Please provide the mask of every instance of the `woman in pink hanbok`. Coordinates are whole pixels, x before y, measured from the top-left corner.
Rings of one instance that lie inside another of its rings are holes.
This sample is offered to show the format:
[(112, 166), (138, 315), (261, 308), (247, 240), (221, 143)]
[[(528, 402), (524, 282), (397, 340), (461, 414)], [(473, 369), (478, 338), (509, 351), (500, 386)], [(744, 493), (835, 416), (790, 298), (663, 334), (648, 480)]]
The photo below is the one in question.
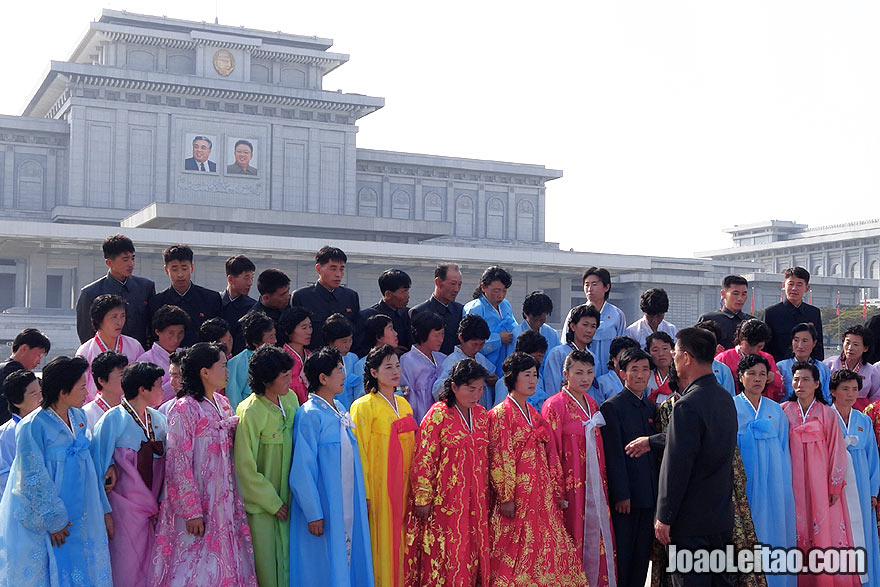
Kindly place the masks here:
[[(823, 395), (817, 392), (820, 386), (819, 372), (815, 366), (806, 362), (797, 362), (792, 367), (792, 383), (795, 396), (781, 405), (789, 424), (789, 439), (792, 463), (792, 482), (794, 493), (797, 547), (805, 553), (812, 548), (830, 548), (851, 547), (853, 543), (846, 500), (843, 490), (847, 461), (845, 444), (836, 412), (825, 403)], [(798, 577), (798, 587), (858, 587), (859, 576), (850, 574), (816, 574), (800, 573)]]
[(227, 378), (226, 355), (218, 345), (211, 343), (198, 343), (186, 351), (181, 364), (182, 385), (178, 398), (168, 412), (166, 471), (166, 498), (161, 505), (152, 557), (152, 572), (149, 584), (164, 587), (213, 585), (257, 586), (252, 542), (244, 505), (237, 489), (233, 461), (233, 440), (237, 419), (225, 397), (215, 392), (225, 386)]

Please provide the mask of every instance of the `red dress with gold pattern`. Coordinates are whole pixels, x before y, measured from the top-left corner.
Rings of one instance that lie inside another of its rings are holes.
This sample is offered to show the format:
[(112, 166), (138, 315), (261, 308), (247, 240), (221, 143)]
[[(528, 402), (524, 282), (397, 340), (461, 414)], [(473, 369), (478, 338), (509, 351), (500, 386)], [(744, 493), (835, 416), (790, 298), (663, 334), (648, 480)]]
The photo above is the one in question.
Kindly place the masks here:
[[(587, 406), (583, 406), (566, 388), (544, 402), (541, 413), (550, 426), (552, 442), (560, 458), (563, 475), (563, 493), (568, 505), (563, 514), (566, 528), (572, 537), (578, 552), (582, 553), (583, 565), (591, 587), (605, 587), (616, 582), (613, 536), (608, 501), (604, 448), (600, 428), (605, 422), (594, 399), (584, 394)], [(593, 455), (587, 454), (588, 433), (592, 438), (590, 444)]]
[(468, 413), (437, 401), (422, 420), (410, 476), (414, 506), (433, 505), (429, 518), (422, 521), (410, 510), (407, 520), (405, 566), (406, 586), (467, 587), (489, 584), (489, 545), (487, 500), (488, 486), (488, 412), (479, 404)]
[[(566, 529), (557, 500), (562, 498), (562, 471), (547, 421), (528, 403), (525, 411), (509, 396), (489, 412), (489, 439), (490, 479), (494, 499), (489, 522), (491, 544), (490, 549), (491, 587), (543, 586), (564, 587), (587, 587), (587, 581), (582, 568), (581, 553), (577, 551)], [(502, 503), (515, 502), (514, 518), (504, 517), (499, 510)]]

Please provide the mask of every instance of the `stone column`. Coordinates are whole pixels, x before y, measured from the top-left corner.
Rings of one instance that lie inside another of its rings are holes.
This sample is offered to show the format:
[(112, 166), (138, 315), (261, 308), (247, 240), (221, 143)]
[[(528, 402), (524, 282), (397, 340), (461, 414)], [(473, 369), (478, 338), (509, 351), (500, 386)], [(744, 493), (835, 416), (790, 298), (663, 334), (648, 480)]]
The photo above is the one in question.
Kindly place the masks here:
[(46, 253), (33, 253), (28, 257), (27, 266), (26, 287), (25, 306), (31, 308), (46, 308), (46, 281), (48, 257)]

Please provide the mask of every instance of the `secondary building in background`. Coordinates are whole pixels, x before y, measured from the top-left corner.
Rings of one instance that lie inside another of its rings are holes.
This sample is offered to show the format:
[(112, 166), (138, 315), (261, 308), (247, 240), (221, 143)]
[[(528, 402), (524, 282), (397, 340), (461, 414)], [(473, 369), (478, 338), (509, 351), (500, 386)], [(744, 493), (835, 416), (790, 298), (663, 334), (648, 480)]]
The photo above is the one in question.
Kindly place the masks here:
[[(615, 278), (610, 300), (635, 321), (640, 291), (655, 286), (666, 288), (671, 304), (668, 320), (681, 326), (691, 324), (701, 312), (718, 307), (721, 278), (728, 273), (743, 274), (754, 283), (757, 309), (779, 300), (781, 276), (757, 252), (688, 259), (565, 251), (545, 238), (546, 185), (563, 173), (543, 166), (356, 148), (357, 120), (384, 106), (384, 99), (323, 89), (324, 75), (348, 61), (348, 55), (331, 52), (332, 40), (106, 10), (91, 25), (66, 61), (53, 61), (21, 115), (0, 117), (0, 343), (27, 326), (40, 326), (53, 338), (53, 353), (69, 353), (78, 346), (72, 309), (80, 288), (106, 272), (99, 245), (110, 233), (125, 232), (137, 245), (137, 274), (155, 280), (160, 291), (167, 286), (160, 251), (172, 243), (188, 243), (196, 253), (194, 282), (220, 290), (225, 286), (225, 257), (245, 253), (262, 269), (275, 266), (291, 276), (292, 289), (315, 281), (313, 252), (329, 242), (348, 252), (347, 285), (359, 291), (364, 307), (380, 299), (376, 278), (385, 269), (396, 266), (412, 275), (412, 305), (430, 296), (434, 265), (445, 260), (461, 264), (466, 282), (458, 301), (467, 302), (484, 267), (499, 263), (512, 273), (514, 282), (509, 294), (519, 319), (519, 306), (529, 290), (544, 289), (557, 307), (550, 321), (557, 324), (572, 305), (585, 301), (579, 277), (586, 266), (606, 266)], [(824, 303), (840, 289), (842, 303), (856, 303), (864, 293), (874, 297), (878, 280), (841, 276), (818, 277), (814, 283), (814, 302)], [(860, 276), (876, 269), (877, 246), (865, 256)]]

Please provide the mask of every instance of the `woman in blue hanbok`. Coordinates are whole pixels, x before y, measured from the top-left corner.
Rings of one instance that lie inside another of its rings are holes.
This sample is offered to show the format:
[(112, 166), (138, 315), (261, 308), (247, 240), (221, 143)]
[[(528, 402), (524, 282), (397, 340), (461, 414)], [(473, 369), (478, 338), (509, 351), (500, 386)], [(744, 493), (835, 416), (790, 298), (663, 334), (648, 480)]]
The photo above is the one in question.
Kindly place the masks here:
[(0, 587), (51, 586), (94, 586), (113, 585), (108, 547), (108, 535), (112, 538), (113, 529), (108, 500), (100, 483), (89, 450), (91, 437), (82, 407), (87, 395), (85, 376), (89, 362), (82, 358), (57, 357), (43, 371), (43, 405), (20, 421), (16, 434), (16, 456), (10, 472), (7, 490), (0, 501)]
[[(744, 390), (734, 397), (738, 421), (738, 444), (746, 475), (746, 494), (758, 542), (772, 547), (789, 548), (796, 546), (794, 497), (792, 486), (791, 460), (788, 433), (788, 421), (780, 405), (763, 395), (768, 382), (769, 362), (761, 355), (748, 355), (739, 362), (737, 376)], [(796, 576), (767, 573), (766, 578), (769, 587), (794, 587), (797, 583)]]
[(873, 587), (880, 586), (880, 549), (874, 514), (880, 487), (880, 457), (870, 417), (852, 407), (858, 401), (863, 382), (859, 374), (849, 369), (843, 369), (835, 372), (831, 377), (829, 386), (848, 454), (845, 491), (852, 529), (853, 547), (864, 547), (867, 554), (867, 573), (861, 577), (862, 583)]
[(333, 347), (325, 347), (309, 356), (304, 369), (309, 383), (310, 399), (297, 411), (294, 422), (294, 449), (289, 481), (293, 497), (290, 508), (290, 577), (292, 586), (356, 587), (374, 584), (374, 579), (366, 497), (359, 451), (351, 417), (334, 397), (341, 392), (345, 380), (342, 355)]
[(518, 326), (510, 302), (506, 299), (507, 291), (513, 282), (509, 273), (500, 267), (494, 266), (486, 269), (481, 276), (479, 287), (474, 293), (474, 299), (466, 304), (463, 310), (464, 314), (475, 314), (481, 316), (488, 324), (490, 331), (490, 336), (482, 347), (481, 354), (495, 366), (493, 371), (499, 378), (502, 374), (502, 364), (505, 358), (514, 351), (515, 343), (513, 332)]

